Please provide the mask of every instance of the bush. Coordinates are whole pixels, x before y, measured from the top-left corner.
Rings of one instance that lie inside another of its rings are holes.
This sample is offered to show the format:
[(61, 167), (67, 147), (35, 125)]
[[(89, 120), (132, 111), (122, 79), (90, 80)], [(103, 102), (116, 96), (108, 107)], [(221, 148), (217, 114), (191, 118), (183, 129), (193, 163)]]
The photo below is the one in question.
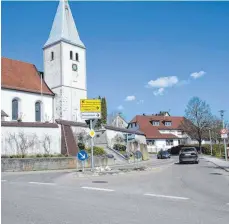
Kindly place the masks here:
[[(93, 155), (97, 156), (98, 155), (105, 155), (106, 154), (103, 147), (99, 147), (95, 146), (93, 148)], [(91, 147), (87, 148), (84, 150), (89, 154), (91, 154)]]
[(78, 143), (78, 147), (80, 151), (81, 150), (85, 149), (85, 144), (81, 143)]
[(114, 149), (118, 151), (126, 151), (126, 146), (121, 144), (114, 144), (113, 149)]
[[(213, 156), (219, 157), (224, 156), (225, 153), (224, 146), (223, 144), (213, 144), (212, 147), (212, 152)], [(203, 153), (207, 155), (211, 155), (211, 146), (206, 144), (204, 145), (202, 146), (204, 146), (204, 150), (202, 150)]]

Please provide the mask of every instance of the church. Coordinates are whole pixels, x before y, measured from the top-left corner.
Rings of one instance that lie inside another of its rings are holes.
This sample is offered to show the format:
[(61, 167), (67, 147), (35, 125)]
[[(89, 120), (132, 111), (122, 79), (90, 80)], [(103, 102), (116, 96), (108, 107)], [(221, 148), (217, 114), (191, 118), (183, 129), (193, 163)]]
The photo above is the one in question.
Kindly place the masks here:
[(80, 118), (80, 99), (87, 99), (86, 60), (86, 49), (84, 44), (81, 40), (74, 21), (68, 1), (60, 0), (56, 13), (49, 36), (43, 47), (43, 62), (44, 72), (39, 72), (35, 65), (30, 63), (2, 57), (1, 62), (2, 67), (1, 72), (2, 77), (1, 88), (1, 117), (8, 121), (37, 122), (53, 122), (57, 119), (80, 122), (84, 121)]

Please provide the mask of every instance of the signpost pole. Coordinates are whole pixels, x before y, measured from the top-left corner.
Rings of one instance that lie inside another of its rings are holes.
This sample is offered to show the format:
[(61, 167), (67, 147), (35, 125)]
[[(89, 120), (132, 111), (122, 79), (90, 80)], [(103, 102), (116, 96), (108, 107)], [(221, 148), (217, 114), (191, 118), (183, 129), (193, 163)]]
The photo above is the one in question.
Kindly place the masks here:
[[(93, 151), (93, 144), (94, 146), (93, 138), (91, 138), (91, 167), (93, 172), (94, 170), (94, 164)], [(92, 120), (90, 120), (90, 130), (92, 130)]]
[(209, 132), (210, 142), (211, 156), (213, 155), (212, 144), (211, 133), (211, 129), (209, 129)]
[(82, 161), (82, 171), (84, 174), (84, 161)]
[[(226, 140), (226, 138), (224, 138), (224, 144), (225, 154), (225, 158), (226, 162), (228, 160), (227, 156), (228, 158), (227, 153)], [(225, 125), (224, 124), (224, 119), (222, 119), (223, 125), (223, 130)]]

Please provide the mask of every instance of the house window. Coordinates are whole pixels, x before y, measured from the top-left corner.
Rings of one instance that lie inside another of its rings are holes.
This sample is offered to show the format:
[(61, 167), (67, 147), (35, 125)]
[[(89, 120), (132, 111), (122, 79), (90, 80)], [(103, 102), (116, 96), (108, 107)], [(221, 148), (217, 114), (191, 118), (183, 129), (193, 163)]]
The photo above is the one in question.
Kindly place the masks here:
[(54, 52), (51, 52), (51, 60), (54, 60)]
[(166, 140), (166, 145), (169, 146), (173, 146), (173, 140)]
[(152, 125), (155, 126), (159, 126), (160, 124), (160, 122), (158, 121), (152, 121)]
[(35, 121), (40, 122), (41, 120), (41, 102), (36, 102), (35, 105)]
[(73, 53), (74, 52), (70, 51), (70, 60), (74, 59), (73, 58)]
[(171, 126), (171, 122), (165, 122), (165, 126)]
[(151, 146), (154, 145), (155, 145), (155, 140), (147, 140), (147, 145)]
[(78, 53), (76, 53), (75, 56), (76, 61), (79, 61)]
[(13, 99), (12, 102), (12, 120), (17, 120), (18, 119), (19, 109), (19, 100), (17, 99)]

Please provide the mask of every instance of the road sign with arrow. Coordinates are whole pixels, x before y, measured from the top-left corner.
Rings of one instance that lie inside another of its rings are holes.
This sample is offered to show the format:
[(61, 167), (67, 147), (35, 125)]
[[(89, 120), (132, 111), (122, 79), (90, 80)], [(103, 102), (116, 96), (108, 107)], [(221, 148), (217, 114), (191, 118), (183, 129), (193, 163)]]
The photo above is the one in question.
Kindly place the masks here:
[(80, 102), (80, 106), (81, 118), (85, 120), (98, 119), (102, 118), (101, 117), (101, 100), (99, 99), (81, 99)]
[(86, 151), (82, 150), (80, 150), (77, 155), (77, 156), (80, 161), (85, 161), (88, 157), (88, 153), (87, 155)]

